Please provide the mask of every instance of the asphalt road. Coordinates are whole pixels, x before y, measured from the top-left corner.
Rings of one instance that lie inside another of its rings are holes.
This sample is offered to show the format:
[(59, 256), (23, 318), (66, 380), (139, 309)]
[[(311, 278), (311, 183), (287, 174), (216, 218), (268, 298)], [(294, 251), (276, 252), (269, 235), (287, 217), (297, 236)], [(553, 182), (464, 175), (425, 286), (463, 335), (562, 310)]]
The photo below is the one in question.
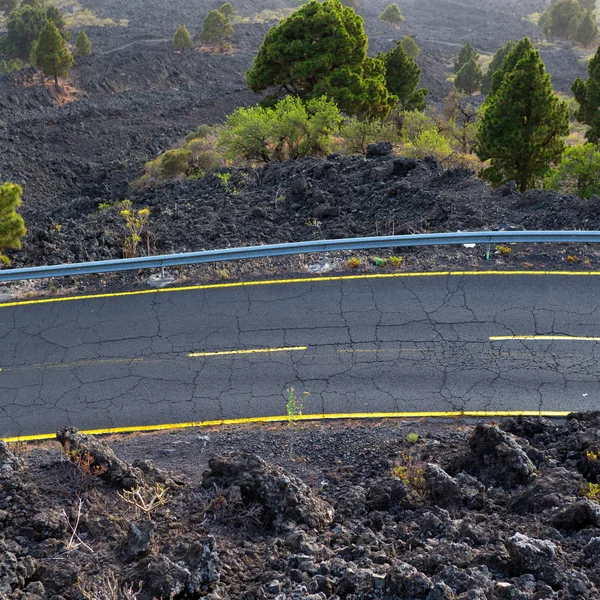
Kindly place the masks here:
[[(0, 307), (0, 437), (52, 432), (67, 424), (86, 429), (285, 414), (286, 391), (293, 386), (298, 396), (307, 390), (305, 413), (482, 410), (574, 410), (599, 408), (600, 277), (548, 275), (473, 275), (344, 280), (204, 289)], [(511, 336), (549, 336), (554, 339), (515, 339)]]

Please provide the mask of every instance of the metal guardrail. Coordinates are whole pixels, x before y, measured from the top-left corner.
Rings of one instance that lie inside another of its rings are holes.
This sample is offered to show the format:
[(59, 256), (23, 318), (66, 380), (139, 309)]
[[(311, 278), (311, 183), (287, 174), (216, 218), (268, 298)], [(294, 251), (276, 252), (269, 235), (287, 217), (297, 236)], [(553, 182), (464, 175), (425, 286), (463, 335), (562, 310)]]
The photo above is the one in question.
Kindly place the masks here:
[(311, 253), (323, 253), (346, 250), (359, 250), (383, 248), (440, 245), (487, 244), (487, 254), (489, 258), (490, 245), (496, 243), (513, 243), (517, 242), (592, 243), (600, 242), (600, 231), (485, 231), (483, 232), (466, 232), (351, 238), (334, 240), (320, 240), (292, 243), (213, 250), (196, 252), (68, 264), (62, 265), (0, 270), (0, 283), (14, 281), (111, 272), (156, 268), (162, 269), (175, 266)]

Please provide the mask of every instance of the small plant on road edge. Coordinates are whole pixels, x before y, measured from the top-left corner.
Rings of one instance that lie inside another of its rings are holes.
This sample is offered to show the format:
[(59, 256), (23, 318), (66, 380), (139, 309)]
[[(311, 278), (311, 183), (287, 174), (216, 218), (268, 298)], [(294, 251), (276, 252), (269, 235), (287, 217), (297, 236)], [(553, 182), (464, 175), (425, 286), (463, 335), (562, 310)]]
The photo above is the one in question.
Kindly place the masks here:
[(286, 403), (286, 415), (289, 426), (293, 425), (302, 415), (305, 407), (305, 400), (311, 393), (306, 391), (300, 396), (296, 396), (295, 389), (294, 387), (290, 387), (287, 391), (288, 395)]
[(360, 267), (361, 263), (360, 259), (357, 257), (351, 257), (348, 261), (348, 267), (351, 269), (355, 269), (359, 267)]
[(498, 253), (502, 256), (507, 256), (511, 254), (512, 253), (512, 249), (508, 246), (503, 245), (499, 245), (495, 247), (497, 252)]
[(137, 249), (139, 244), (142, 240), (142, 235), (146, 233), (150, 213), (150, 209), (147, 207), (137, 210), (131, 209), (131, 201), (125, 200), (121, 203), (124, 208), (120, 211), (120, 215), (124, 218), (126, 228), (129, 234), (125, 239), (123, 245), (123, 254), (124, 258), (132, 258), (137, 256)]

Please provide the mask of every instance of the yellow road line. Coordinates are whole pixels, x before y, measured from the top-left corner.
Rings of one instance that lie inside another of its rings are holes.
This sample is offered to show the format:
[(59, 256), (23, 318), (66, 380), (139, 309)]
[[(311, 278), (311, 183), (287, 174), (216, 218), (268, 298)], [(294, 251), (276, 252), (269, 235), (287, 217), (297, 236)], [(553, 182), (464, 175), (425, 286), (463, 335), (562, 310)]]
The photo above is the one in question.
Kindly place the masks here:
[(207, 357), (233, 355), (242, 355), (264, 353), (286, 352), (307, 350), (309, 346), (297, 346), (295, 347), (265, 348), (227, 351), (203, 352), (189, 353), (188, 357)]
[(600, 337), (571, 336), (563, 335), (522, 335), (520, 336), (490, 336), (488, 340), (493, 341), (522, 340), (559, 340), (576, 341), (600, 341)]
[(512, 276), (516, 275), (593, 276), (600, 276), (600, 271), (445, 271), (441, 272), (424, 272), (390, 273), (301, 278), (224, 283), (216, 284), (205, 284), (182, 287), (143, 290), (98, 294), (93, 294), (55, 298), (47, 298), (9, 302), (0, 304), (0, 308), (83, 300), (111, 298), (142, 295), (191, 291), (243, 287), (290, 284), (313, 283), (352, 280), (363, 280), (401, 278), (463, 276)]
[[(300, 415), (293, 420), (305, 421), (403, 418), (419, 419), (424, 418), (471, 418), (514, 417), (519, 416), (542, 417), (565, 417), (572, 411), (545, 411), (507, 410), (505, 411), (460, 411), (406, 412), (341, 413)], [(90, 435), (104, 435), (182, 429), (198, 427), (213, 427), (227, 425), (241, 425), (280, 422), (288, 422), (288, 416), (272, 416), (176, 423), (110, 428), (90, 430), (84, 430), (80, 432)], [(57, 434), (51, 433), (0, 438), (7, 443), (46, 440), (55, 439)]]

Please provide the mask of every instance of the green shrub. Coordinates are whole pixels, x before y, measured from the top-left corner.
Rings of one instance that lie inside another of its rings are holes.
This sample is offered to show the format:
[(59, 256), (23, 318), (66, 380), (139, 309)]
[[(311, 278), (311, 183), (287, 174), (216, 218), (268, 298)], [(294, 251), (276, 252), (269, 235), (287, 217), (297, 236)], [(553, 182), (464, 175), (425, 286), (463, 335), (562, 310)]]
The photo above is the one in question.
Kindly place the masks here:
[(600, 194), (600, 153), (594, 144), (588, 143), (567, 148), (562, 161), (550, 174), (546, 179), (545, 187), (563, 193), (572, 193), (583, 198), (589, 198), (594, 194)]
[(366, 154), (368, 144), (384, 141), (395, 143), (399, 140), (398, 132), (393, 123), (380, 119), (361, 119), (356, 117), (352, 117), (345, 120), (340, 130), (340, 136), (343, 140), (341, 145), (344, 152), (351, 154)]
[(161, 157), (161, 167), (166, 177), (173, 177), (184, 174), (188, 170), (191, 157), (191, 151), (187, 149), (173, 149), (165, 152)]
[(205, 124), (200, 124), (196, 130), (186, 135), (185, 140), (187, 142), (191, 142), (191, 141), (205, 138), (211, 134), (214, 130), (214, 128), (210, 126)]
[(272, 160), (292, 160), (307, 156), (318, 156), (330, 153), (334, 137), (343, 119), (340, 112), (333, 102), (323, 97), (303, 103), (299, 98), (290, 96), (281, 101), (273, 108), (255, 107), (238, 109), (228, 117), (219, 137), (219, 144), (224, 150), (226, 157), (234, 161), (256, 161), (268, 163)]

